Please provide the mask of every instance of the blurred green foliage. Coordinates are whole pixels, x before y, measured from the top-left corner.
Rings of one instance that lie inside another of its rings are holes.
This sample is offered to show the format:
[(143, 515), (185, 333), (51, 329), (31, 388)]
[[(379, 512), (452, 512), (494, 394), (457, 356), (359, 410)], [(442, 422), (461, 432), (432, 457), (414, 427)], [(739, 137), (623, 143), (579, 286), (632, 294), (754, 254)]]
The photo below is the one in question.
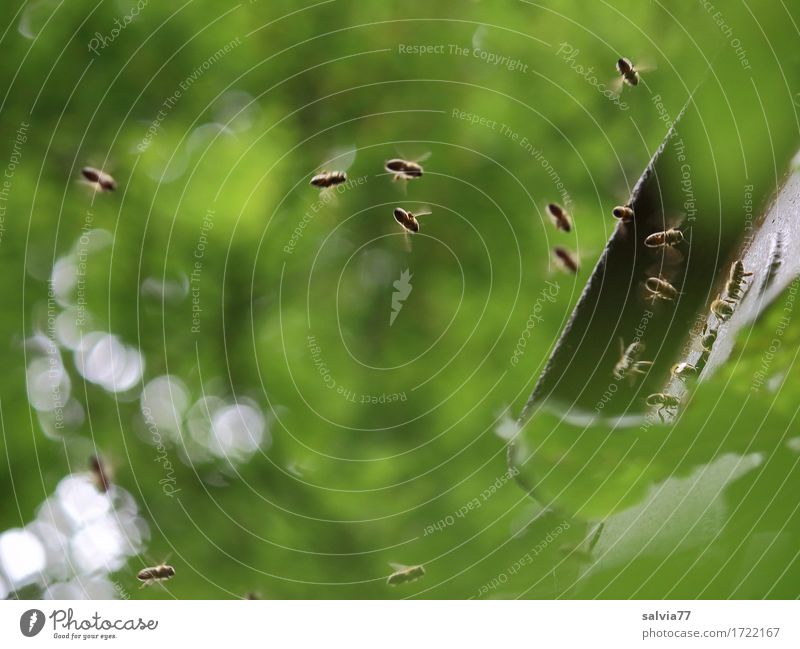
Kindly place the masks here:
[[(0, 380), (4, 452), (0, 530), (26, 524), (64, 474), (83, 470), (93, 445), (113, 458), (119, 483), (137, 498), (153, 533), (148, 553), (157, 560), (170, 553), (179, 575), (168, 586), (141, 591), (143, 597), (239, 597), (254, 590), (269, 598), (475, 597), (563, 522), (559, 514), (543, 514), (521, 489), (505, 478), (505, 441), (493, 433), (503, 412), (518, 414), (615, 223), (607, 215), (626, 195), (667, 130), (650, 98), (658, 93), (673, 117), (702, 80), (714, 89), (699, 109), (706, 132), (686, 134), (687, 140), (718, 142), (694, 182), (717, 187), (738, 210), (742, 168), (765, 199), (797, 146), (796, 85), (798, 7), (771, 2), (752, 14), (746, 5), (718, 2), (753, 69), (744, 69), (729, 39), (701, 3), (615, 2), (336, 2), (150, 3), (96, 54), (87, 48), (98, 33), (106, 38), (136, 2), (63, 3), (32, 40), (17, 30), (27, 5), (12, 0), (4, 13), (0, 165), (6, 162), (21, 122), (30, 124), (8, 197), (0, 255), (5, 291), (0, 340), (5, 342), (5, 370)], [(593, 521), (638, 502), (663, 473), (681, 475), (681, 451), (712, 461), (718, 436), (731, 437), (730, 453), (763, 453), (765, 462), (718, 494), (730, 512), (713, 538), (633, 559), (620, 577), (601, 570), (578, 582), (579, 560), (563, 556), (562, 547), (581, 544), (589, 527), (578, 522), (490, 594), (509, 596), (797, 596), (797, 452), (786, 448), (787, 429), (796, 427), (797, 388), (788, 377), (776, 393), (748, 399), (745, 414), (738, 411), (773, 324), (758, 324), (728, 372), (698, 390), (676, 430), (655, 426), (641, 443), (649, 448), (651, 464), (619, 464), (618, 448), (567, 456), (556, 447), (544, 459), (554, 472), (574, 473), (571, 506)], [(95, 226), (113, 232), (113, 246), (89, 255), (86, 289), (94, 329), (111, 331), (145, 355), (145, 382), (168, 372), (188, 384), (193, 401), (208, 393), (254, 400), (273, 418), (271, 447), (242, 465), (182, 463), (179, 443), (171, 446), (180, 498), (165, 497), (136, 394), (119, 399), (80, 378), (68, 353), (74, 395), (85, 405), (86, 421), (59, 439), (47, 438), (27, 402), (25, 338), (45, 329), (48, 281), (54, 263), (79, 238), (88, 210)], [(622, 91), (630, 110), (622, 111), (557, 53), (562, 42), (579, 51), (573, 60), (610, 85), (618, 55), (657, 64), (642, 86)], [(348, 175), (366, 180), (314, 213), (319, 196), (307, 180), (327, 160), (349, 146), (358, 150)], [(200, 332), (192, 332), (192, 294), (163, 303), (139, 290), (145, 278), (176, 280), (191, 275), (201, 235), (208, 234), (199, 277)], [(381, 173), (386, 158), (429, 153), (425, 176), (405, 188)], [(397, 204), (431, 208), (409, 253), (390, 213)], [(570, 235), (554, 231), (543, 209), (549, 201), (564, 202), (546, 162), (565, 186), (576, 227)], [(517, 366), (510, 359), (546, 281), (559, 282), (557, 301), (545, 305)], [(116, 193), (95, 196), (76, 181), (85, 163), (109, 170), (121, 185)], [(427, 566), (425, 579), (393, 590), (385, 585), (389, 561)], [(554, 244), (576, 249), (583, 266), (577, 276), (560, 274), (550, 258)], [(247, 92), (254, 102), (225, 129), (202, 126), (227, 121), (224, 99), (232, 91)], [(390, 328), (392, 285), (408, 267), (414, 288)], [(309, 335), (337, 385), (359, 396), (352, 401), (326, 385), (311, 354)], [(742, 580), (742, 569), (766, 537), (759, 570), (773, 580)], [(528, 66), (513, 71), (473, 55), (476, 47)], [(796, 378), (796, 360), (787, 344), (774, 370)], [(399, 45), (443, 45), (442, 54), (401, 54)], [(405, 400), (361, 404), (361, 395), (401, 394)], [(454, 117), (454, 110), (485, 117), (494, 128)], [(115, 577), (133, 589), (138, 562)], [(138, 149), (162, 109), (165, 113), (144, 153)], [(305, 227), (290, 254), (284, 250), (307, 213)], [(524, 137), (543, 155), (544, 165), (519, 143)], [(449, 517), (455, 522), (426, 535), (426, 529)], [(454, 515), (476, 498), (482, 503), (461, 517)], [(480, 496), (499, 479), (502, 485), (485, 501)], [(213, 228), (200, 230), (211, 209)], [(642, 574), (655, 574), (641, 591)]]

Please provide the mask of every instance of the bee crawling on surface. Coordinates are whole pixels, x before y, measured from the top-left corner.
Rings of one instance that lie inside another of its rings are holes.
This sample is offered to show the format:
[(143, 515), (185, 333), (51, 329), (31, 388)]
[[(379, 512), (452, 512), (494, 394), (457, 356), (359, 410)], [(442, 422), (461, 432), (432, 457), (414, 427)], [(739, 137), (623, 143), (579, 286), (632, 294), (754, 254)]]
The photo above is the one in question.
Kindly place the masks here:
[(697, 367), (686, 362), (680, 362), (672, 366), (671, 372), (673, 376), (682, 380), (695, 377), (698, 375), (699, 371)]
[(673, 247), (683, 243), (685, 240), (683, 233), (679, 230), (673, 228), (660, 232), (656, 232), (646, 237), (644, 241), (644, 245), (650, 248)]
[(613, 370), (614, 379), (621, 380), (628, 378), (631, 382), (636, 379), (636, 375), (645, 375), (653, 364), (653, 361), (643, 361), (639, 360), (640, 356), (646, 350), (644, 343), (636, 341), (625, 347), (622, 339), (620, 339), (620, 348), (621, 356)]
[(703, 371), (709, 359), (713, 346), (716, 341), (718, 332), (717, 328), (709, 328), (707, 323), (706, 323), (701, 334), (701, 343), (702, 351), (696, 363), (697, 374)]
[(387, 585), (396, 585), (413, 582), (425, 575), (425, 570), (422, 565), (408, 566), (402, 564), (390, 563), (390, 566), (395, 570), (387, 579)]
[(669, 301), (674, 301), (679, 293), (671, 283), (660, 277), (650, 277), (645, 281), (645, 286), (650, 295), (650, 299), (654, 304), (656, 300)]
[(115, 180), (110, 174), (92, 167), (87, 166), (81, 169), (81, 174), (87, 183), (95, 188), (96, 191), (109, 192), (116, 190), (117, 184)]
[(139, 588), (143, 588), (152, 584), (169, 580), (175, 576), (175, 570), (173, 566), (163, 563), (156, 566), (144, 568), (137, 573), (137, 579), (144, 583)]
[(702, 339), (701, 343), (704, 351), (710, 352), (717, 338), (718, 330), (715, 328), (710, 330), (706, 324), (703, 330), (702, 335)]
[(567, 249), (560, 246), (554, 247), (554, 253), (563, 268), (573, 273), (577, 273), (579, 269), (579, 265), (573, 254)]
[(728, 298), (723, 298), (721, 295), (711, 303), (710, 309), (719, 321), (724, 322), (730, 319), (734, 312), (735, 301)]
[(696, 367), (698, 374), (705, 368), (708, 362), (710, 355), (710, 350), (703, 349), (701, 353), (696, 362)]
[(572, 228), (572, 221), (569, 213), (556, 203), (549, 203), (547, 207), (548, 212), (552, 218), (556, 228), (565, 232), (570, 232)]
[(665, 421), (664, 412), (670, 413), (670, 411), (675, 410), (680, 406), (680, 398), (676, 396), (663, 393), (655, 393), (648, 396), (645, 403), (650, 407), (656, 408), (662, 422)]
[(732, 265), (730, 271), (729, 279), (726, 285), (726, 292), (729, 298), (733, 300), (740, 300), (743, 294), (743, 286), (746, 282), (746, 278), (753, 276), (753, 272), (746, 272), (742, 260), (737, 260)]
[(310, 185), (323, 189), (329, 188), (343, 183), (347, 181), (347, 174), (343, 171), (323, 171), (318, 174), (314, 175), (310, 181)]
[(621, 206), (616, 206), (612, 211), (612, 215), (624, 223), (632, 222), (635, 217), (635, 213), (633, 209), (630, 205), (625, 205)]

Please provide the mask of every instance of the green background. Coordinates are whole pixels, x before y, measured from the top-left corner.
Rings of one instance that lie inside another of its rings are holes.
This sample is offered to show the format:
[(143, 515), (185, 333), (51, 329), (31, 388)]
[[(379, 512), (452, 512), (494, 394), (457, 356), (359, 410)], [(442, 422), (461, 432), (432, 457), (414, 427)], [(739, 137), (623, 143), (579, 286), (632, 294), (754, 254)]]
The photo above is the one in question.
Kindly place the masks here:
[[(696, 166), (695, 184), (719, 187), (734, 209), (741, 199), (724, 185), (745, 159), (760, 203), (772, 192), (797, 143), (798, 8), (787, 3), (717, 3), (726, 23), (746, 51), (752, 70), (742, 66), (730, 41), (701, 2), (354, 2), (150, 3), (96, 54), (87, 49), (96, 32), (107, 37), (135, 2), (23, 4), (13, 0), (3, 15), (0, 122), (5, 163), (21, 122), (30, 124), (9, 194), (0, 249), (4, 302), (0, 316), (2, 441), (0, 530), (23, 526), (66, 474), (83, 470), (93, 446), (108, 456), (151, 529), (146, 555), (158, 561), (168, 555), (178, 574), (166, 587), (137, 591), (135, 573), (148, 559), (136, 559), (112, 577), (135, 597), (229, 598), (255, 591), (268, 598), (511, 597), (797, 597), (798, 591), (797, 451), (785, 444), (796, 428), (798, 327), (790, 327), (773, 372), (787, 378), (778, 394), (758, 394), (734, 417), (775, 328), (774, 315), (761, 318), (728, 367), (698, 390), (656, 472), (628, 472), (635, 496), (625, 506), (642, 506), (647, 489), (675, 474), (682, 480), (699, 466), (682, 466), (681, 443), (702, 429), (740, 442), (718, 451), (725, 462), (748, 454), (747, 440), (758, 439), (759, 465), (685, 494), (678, 488), (630, 527), (625, 544), (601, 539), (594, 558), (564, 552), (583, 543), (595, 522), (622, 509), (617, 501), (601, 502), (587, 522), (542, 509), (505, 477), (505, 441), (494, 432), (503, 414), (518, 415), (615, 224), (608, 214), (627, 194), (667, 130), (650, 99), (657, 93), (673, 117), (702, 80), (715, 90), (700, 110), (705, 131), (685, 135), (718, 142), (709, 164)], [(27, 338), (46, 327), (48, 277), (55, 261), (73, 248), (88, 209), (115, 244), (89, 255), (86, 290), (94, 330), (111, 331), (145, 356), (144, 382), (168, 373), (184, 381), (194, 402), (204, 394), (256, 402), (269, 420), (271, 444), (245, 462), (184, 461), (179, 438), (167, 444), (180, 497), (167, 498), (158, 482), (164, 475), (143, 423), (136, 388), (118, 398), (79, 377), (71, 353), (64, 352), (75, 395), (88, 413), (83, 423), (56, 438), (45, 436), (26, 395)], [(573, 60), (610, 87), (619, 55), (652, 63), (644, 85), (622, 91), (628, 110), (618, 108), (556, 52), (562, 42), (579, 51)], [(192, 293), (164, 302), (140, 291), (145, 277), (177, 281), (191, 274), (206, 213), (214, 214), (201, 264), (199, 332), (192, 332)], [(331, 157), (354, 146), (357, 152), (348, 175), (365, 180), (313, 213), (319, 194), (307, 181)], [(555, 231), (543, 210), (548, 201), (564, 202), (551, 173), (518, 142), (531, 141), (565, 186), (575, 226), (570, 234)], [(382, 173), (386, 158), (428, 154), (424, 177), (405, 186)], [(409, 253), (391, 213), (396, 205), (431, 209)], [(94, 195), (76, 181), (84, 164), (107, 168), (120, 184), (116, 193)], [(510, 361), (536, 301), (548, 281), (559, 283), (557, 299), (544, 305), (517, 366)], [(385, 584), (389, 562), (426, 565), (425, 579), (393, 589)], [(252, 104), (225, 129), (204, 124), (227, 122), (223, 101), (232, 90), (249, 94)], [(413, 290), (390, 328), (392, 285), (408, 268)], [(573, 248), (582, 263), (577, 276), (561, 273), (551, 257), (554, 244)], [(312, 335), (335, 383), (358, 396), (352, 402), (326, 385), (308, 346)], [(164, 104), (194, 74), (142, 154), (136, 149)], [(663, 516), (693, 501), (680, 535), (664, 537)], [(595, 457), (580, 486), (589, 494), (614, 458)], [(511, 71), (474, 56), (474, 47), (521, 62)], [(444, 45), (443, 53), (401, 54), (400, 45)], [(361, 395), (405, 394), (405, 401), (361, 403)], [(495, 128), (453, 118), (454, 109), (487, 118)], [(290, 255), (284, 249), (307, 212), (306, 225)], [(29, 12), (35, 40), (19, 33), (19, 21)], [(425, 530), (452, 515), (454, 523), (427, 535)], [(484, 501), (480, 495), (499, 479), (503, 485)], [(557, 448), (547, 459), (567, 472)], [(477, 497), (481, 506), (454, 516)]]

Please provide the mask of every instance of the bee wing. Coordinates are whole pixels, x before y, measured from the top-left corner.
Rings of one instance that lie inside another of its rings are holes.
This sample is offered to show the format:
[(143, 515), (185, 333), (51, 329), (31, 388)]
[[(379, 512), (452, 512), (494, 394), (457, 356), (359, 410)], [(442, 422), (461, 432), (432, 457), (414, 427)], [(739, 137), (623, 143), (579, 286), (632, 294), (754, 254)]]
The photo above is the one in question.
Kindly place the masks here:
[(427, 151), (419, 155), (409, 156), (405, 154), (409, 153), (407, 151), (403, 151), (398, 148), (397, 151), (400, 158), (406, 161), (421, 163), (425, 161), (430, 158), (432, 154), (431, 151)]
[(403, 226), (404, 246), (405, 251), (410, 253), (412, 250), (412, 245), (410, 235), (407, 229)]
[(290, 473), (296, 477), (301, 478), (303, 477), (302, 467), (299, 466), (298, 463), (293, 461), (286, 466), (286, 470)]
[(634, 62), (634, 66), (637, 71), (641, 73), (646, 72), (650, 72), (654, 71), (658, 69), (656, 64), (652, 61), (645, 58), (640, 61)]
[(332, 149), (329, 155), (329, 159), (322, 166), (327, 166), (338, 171), (347, 171), (353, 164), (356, 158), (357, 150), (355, 144), (348, 144)]
[(638, 282), (636, 289), (636, 295), (639, 301), (639, 302), (648, 304), (652, 307), (659, 303), (658, 293), (650, 290), (646, 284), (646, 280)]
[(671, 283), (677, 276), (680, 269), (679, 264), (673, 263), (665, 263), (665, 259), (663, 258), (644, 269), (647, 277), (659, 277)]
[(146, 553), (142, 555), (150, 564), (144, 569), (149, 569), (154, 568), (158, 566), (166, 564), (172, 558), (173, 553), (172, 551), (161, 561), (155, 561), (152, 556)]
[(408, 181), (401, 176), (392, 172), (386, 172), (381, 175), (391, 175), (393, 183), (398, 186), (404, 197), (407, 196), (408, 191), (407, 188)]
[(393, 562), (389, 562), (388, 564), (393, 570), (398, 572), (407, 570), (410, 567), (407, 565)]
[(664, 225), (665, 230), (679, 227), (683, 222), (686, 216), (685, 212), (678, 210), (671, 210), (666, 213), (661, 212), (661, 219)]
[(415, 217), (425, 216), (433, 214), (432, 213), (431, 209), (428, 205), (424, 205), (419, 207), (420, 211), (416, 212), (417, 211), (413, 212)]
[(624, 77), (620, 76), (616, 76), (613, 80), (609, 82), (613, 92), (617, 95), (621, 95), (623, 89), (625, 85)]
[(473, 49), (482, 49), (484, 44), (484, 40), (486, 35), (488, 31), (488, 27), (485, 25), (480, 25), (473, 34), (472, 39), (472, 43)]
[(674, 268), (681, 265), (685, 258), (684, 254), (676, 248), (671, 246), (666, 246), (657, 248), (650, 248), (651, 254), (655, 256), (657, 260), (654, 265), (667, 270), (661, 270), (661, 275), (665, 277), (673, 271)]

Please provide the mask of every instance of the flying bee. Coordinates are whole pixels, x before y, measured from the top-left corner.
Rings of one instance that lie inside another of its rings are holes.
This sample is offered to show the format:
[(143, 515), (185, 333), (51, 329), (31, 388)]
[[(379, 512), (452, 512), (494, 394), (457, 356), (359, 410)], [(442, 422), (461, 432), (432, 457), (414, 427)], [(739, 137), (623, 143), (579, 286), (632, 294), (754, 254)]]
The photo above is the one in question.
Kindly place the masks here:
[(639, 358), (646, 348), (644, 344), (636, 341), (625, 347), (622, 339), (620, 339), (620, 349), (621, 355), (612, 372), (615, 379), (620, 380), (627, 378), (634, 381), (637, 375), (645, 375), (654, 362), (650, 361), (641, 361)]
[(677, 246), (685, 240), (682, 231), (673, 228), (660, 232), (656, 232), (646, 237), (644, 242), (645, 246), (652, 248), (669, 247)]
[(616, 68), (621, 77), (622, 81), (627, 84), (634, 87), (638, 85), (640, 80), (640, 76), (638, 71), (633, 64), (628, 58), (622, 57), (616, 62)]
[(341, 184), (347, 181), (347, 174), (343, 171), (322, 171), (322, 172), (312, 177), (310, 184), (321, 189), (325, 189), (331, 187)]
[(405, 241), (405, 247), (407, 251), (411, 251), (411, 243), (409, 239), (409, 233), (419, 233), (420, 227), (417, 217), (431, 214), (430, 210), (416, 213), (397, 207), (393, 212), (395, 220), (400, 224), (403, 230)]
[(622, 206), (616, 206), (612, 211), (612, 215), (616, 218), (625, 223), (633, 221), (635, 217), (635, 213), (633, 209), (628, 205), (624, 205)]
[(679, 294), (673, 285), (669, 282), (660, 277), (650, 277), (645, 281), (645, 286), (648, 292), (650, 293), (653, 304), (658, 299), (666, 301), (674, 301), (675, 297)]
[(698, 368), (695, 366), (685, 362), (680, 362), (672, 366), (671, 372), (673, 376), (682, 380), (688, 378), (697, 376), (699, 372)]
[(390, 563), (390, 566), (395, 570), (387, 579), (387, 585), (396, 585), (413, 582), (425, 575), (425, 571), (423, 565), (407, 566), (402, 564)]
[(569, 213), (556, 203), (549, 203), (547, 209), (554, 222), (556, 228), (565, 232), (570, 232), (572, 228), (572, 221)]
[(95, 454), (90, 457), (89, 461), (89, 465), (92, 476), (96, 486), (102, 493), (107, 493), (112, 486), (111, 471), (101, 456)]
[(717, 319), (723, 322), (727, 321), (733, 315), (735, 302), (732, 300), (724, 298), (721, 295), (713, 301), (710, 307), (711, 312), (717, 317)]
[(81, 174), (86, 181), (98, 191), (105, 192), (110, 192), (116, 190), (117, 184), (113, 177), (101, 170), (88, 166), (81, 169)]
[(563, 267), (567, 270), (573, 273), (577, 273), (579, 269), (579, 265), (577, 260), (569, 250), (563, 247), (558, 246), (554, 248), (554, 254)]
[(141, 588), (160, 582), (167, 581), (175, 576), (175, 568), (164, 563), (156, 566), (144, 568), (137, 573), (137, 579), (143, 582)]
[(726, 292), (729, 298), (733, 300), (740, 300), (743, 294), (743, 286), (746, 278), (752, 276), (753, 272), (745, 272), (744, 266), (742, 260), (737, 260), (732, 265), (730, 270), (729, 279), (726, 285)]
[(646, 65), (639, 64), (635, 65), (630, 59), (623, 57), (616, 61), (616, 69), (618, 76), (614, 84), (616, 92), (619, 93), (625, 84), (632, 87), (638, 86), (641, 81), (642, 83), (641, 73), (647, 71), (655, 69), (655, 66), (646, 64)]
[(646, 399), (646, 404), (650, 407), (656, 407), (661, 421), (665, 421), (664, 412), (670, 414), (670, 411), (675, 410), (680, 406), (680, 398), (676, 396), (663, 393), (656, 393), (649, 395)]
[(431, 211), (425, 211), (417, 213), (412, 213), (412, 212), (399, 207), (394, 209), (394, 219), (407, 231), (415, 233), (419, 233), (420, 227), (417, 217), (421, 216), (430, 215)]
[(384, 166), (385, 170), (393, 175), (393, 180), (410, 180), (421, 177), (424, 172), (422, 165), (418, 162), (406, 160), (399, 158), (394, 158), (387, 161)]

